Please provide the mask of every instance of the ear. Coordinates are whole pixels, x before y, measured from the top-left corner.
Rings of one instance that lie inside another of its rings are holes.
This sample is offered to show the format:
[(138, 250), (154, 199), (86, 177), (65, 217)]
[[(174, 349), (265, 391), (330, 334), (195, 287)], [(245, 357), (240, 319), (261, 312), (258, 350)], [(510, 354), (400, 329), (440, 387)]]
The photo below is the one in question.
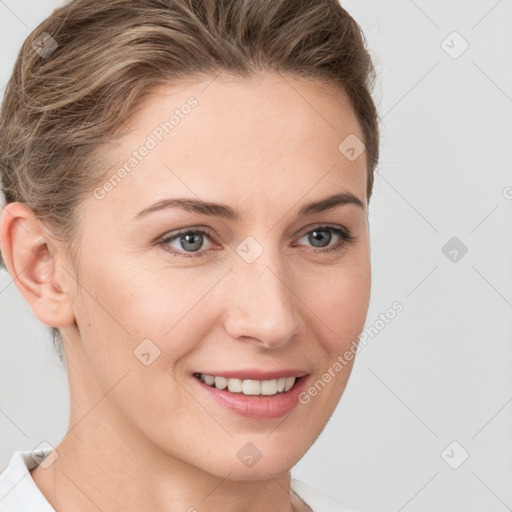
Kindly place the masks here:
[(6, 266), (17, 287), (32, 309), (38, 319), (46, 325), (53, 327), (62, 327), (74, 324), (75, 317), (68, 292), (70, 280), (66, 278), (67, 272), (62, 272), (62, 257), (58, 253), (57, 246), (42, 229), (33, 212), (21, 202), (13, 202), (4, 206), (0, 220), (0, 246)]

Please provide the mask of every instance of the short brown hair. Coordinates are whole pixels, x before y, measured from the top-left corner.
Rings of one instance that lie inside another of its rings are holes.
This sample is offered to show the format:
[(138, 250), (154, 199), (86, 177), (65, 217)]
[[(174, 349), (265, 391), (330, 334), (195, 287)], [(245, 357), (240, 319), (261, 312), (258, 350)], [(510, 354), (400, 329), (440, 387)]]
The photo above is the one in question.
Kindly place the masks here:
[[(361, 28), (336, 0), (98, 0), (71, 0), (55, 10), (26, 39), (20, 51), (6, 89), (0, 114), (0, 170), (5, 204), (17, 201), (25, 204), (57, 237), (70, 243), (71, 250), (79, 232), (80, 203), (106, 175), (107, 169), (101, 169), (99, 150), (124, 122), (128, 121), (154, 87), (183, 79), (214, 75), (223, 70), (244, 78), (263, 71), (278, 71), (294, 76), (311, 78), (344, 87), (365, 137), (367, 172), (367, 201), (372, 193), (374, 172), (379, 156), (378, 114), (371, 95), (375, 79), (375, 70)], [(52, 326), (51, 331), (55, 348), (64, 364), (62, 341), (58, 329)], [(35, 51), (34, 45), (44, 37), (51, 53), (45, 55)]]

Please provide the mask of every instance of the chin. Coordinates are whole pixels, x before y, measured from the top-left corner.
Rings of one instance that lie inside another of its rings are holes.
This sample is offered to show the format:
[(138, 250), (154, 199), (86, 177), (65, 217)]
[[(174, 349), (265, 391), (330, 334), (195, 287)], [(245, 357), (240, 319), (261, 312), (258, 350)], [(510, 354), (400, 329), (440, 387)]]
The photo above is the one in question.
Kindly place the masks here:
[(294, 447), (280, 445), (267, 443), (267, 448), (257, 452), (251, 445), (245, 450), (235, 449), (239, 444), (243, 447), (247, 445), (234, 439), (223, 453), (211, 451), (207, 457), (200, 457), (196, 460), (187, 460), (186, 462), (220, 478), (227, 478), (240, 481), (261, 480), (266, 480), (279, 477), (289, 472), (304, 455), (305, 450), (297, 448), (304, 446), (303, 442), (299, 443)]

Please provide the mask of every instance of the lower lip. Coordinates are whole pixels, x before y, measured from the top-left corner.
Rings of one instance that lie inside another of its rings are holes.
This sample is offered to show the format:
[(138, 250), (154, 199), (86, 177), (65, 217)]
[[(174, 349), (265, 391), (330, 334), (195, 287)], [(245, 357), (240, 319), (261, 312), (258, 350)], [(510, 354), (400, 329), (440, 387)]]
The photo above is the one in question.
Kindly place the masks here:
[(296, 380), (294, 386), (287, 392), (276, 393), (275, 395), (246, 395), (239, 393), (233, 393), (225, 390), (221, 390), (210, 386), (193, 376), (192, 378), (207, 394), (221, 405), (245, 417), (256, 419), (269, 419), (278, 418), (289, 413), (295, 408), (298, 403), (298, 398), (300, 394), (305, 387), (308, 376), (304, 376)]

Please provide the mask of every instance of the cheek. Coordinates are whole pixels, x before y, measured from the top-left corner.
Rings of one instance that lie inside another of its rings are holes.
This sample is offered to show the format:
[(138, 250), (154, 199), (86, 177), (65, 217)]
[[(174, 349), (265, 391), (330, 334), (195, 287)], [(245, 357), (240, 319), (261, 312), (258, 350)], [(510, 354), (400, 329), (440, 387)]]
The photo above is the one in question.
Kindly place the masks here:
[[(194, 320), (199, 310), (194, 311), (194, 306), (211, 285), (208, 281), (201, 284), (194, 280), (194, 286), (187, 286), (191, 281), (184, 273), (180, 275), (169, 271), (167, 281), (165, 272), (144, 271), (141, 266), (135, 268), (118, 264), (97, 266), (82, 278), (83, 286), (77, 302), (77, 322), (80, 328), (81, 340), (91, 370), (103, 391), (109, 390), (115, 382), (129, 372), (111, 398), (143, 429), (147, 424), (168, 426), (168, 422), (180, 411), (193, 410), (188, 395), (179, 392), (180, 386), (174, 378), (180, 360), (189, 354), (195, 347), (195, 343), (205, 337), (207, 330), (203, 324)], [(185, 415), (183, 421), (192, 424), (193, 420)], [(136, 409), (137, 415), (131, 414)]]
[(94, 318), (96, 314), (105, 319), (107, 324), (112, 324), (113, 328), (121, 331), (135, 339), (153, 338), (160, 339), (182, 329), (184, 323), (190, 328), (198, 314), (197, 306), (218, 279), (211, 270), (207, 272), (199, 267), (192, 269), (172, 267), (165, 268), (162, 264), (153, 267), (146, 261), (141, 261), (138, 257), (127, 260), (120, 258), (117, 262), (98, 266), (85, 277), (91, 294), (83, 294), (87, 304), (89, 318)]
[(315, 361), (316, 375), (304, 393), (301, 407), (313, 414), (306, 415), (305, 419), (311, 432), (315, 432), (315, 438), (322, 431), (344, 392), (354, 364), (360, 335), (364, 327), (369, 305), (371, 280), (369, 259), (364, 258), (364, 253), (361, 259), (355, 259), (325, 273), (324, 278), (306, 279), (302, 284), (304, 301), (313, 312), (310, 317), (318, 343), (309, 356)]
[(338, 265), (319, 269), (313, 273), (305, 273), (300, 283), (299, 295), (315, 314), (317, 325), (322, 324), (325, 329), (326, 337), (331, 340), (329, 349), (329, 353), (342, 350), (345, 345), (350, 343), (359, 336), (364, 327), (369, 306), (371, 282), (371, 271), (369, 259), (365, 251), (361, 251)]
[[(183, 364), (197, 349), (203, 340), (208, 339), (212, 326), (213, 305), (208, 299), (208, 292), (222, 276), (224, 272), (203, 272), (198, 278), (199, 269), (146, 269), (143, 264), (135, 266), (118, 264), (98, 266), (86, 276), (85, 286), (89, 293), (81, 292), (80, 313), (77, 317), (88, 362), (95, 377), (102, 389), (108, 390), (117, 379), (130, 372), (123, 385), (124, 392), (118, 399), (119, 406), (126, 411), (135, 408), (143, 418), (150, 419), (156, 425), (160, 422), (167, 423), (161, 416), (164, 410), (173, 418), (180, 411), (194, 410), (194, 404), (185, 403), (189, 398), (187, 394), (180, 391), (180, 383), (173, 378), (183, 376)], [(192, 419), (184, 416), (183, 421), (193, 423)]]

